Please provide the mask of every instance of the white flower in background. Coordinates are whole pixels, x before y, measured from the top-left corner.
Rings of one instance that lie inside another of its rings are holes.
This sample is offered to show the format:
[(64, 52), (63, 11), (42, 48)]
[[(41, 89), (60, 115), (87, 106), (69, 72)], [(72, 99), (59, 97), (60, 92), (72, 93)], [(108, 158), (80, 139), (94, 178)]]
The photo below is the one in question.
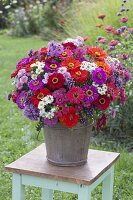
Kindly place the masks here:
[(84, 39), (80, 36), (76, 36), (78, 37), (75, 39), (70, 38), (66, 39), (63, 43), (67, 43), (70, 42), (74, 44), (74, 45), (78, 47), (82, 45), (83, 45), (83, 43)]
[(58, 73), (63, 74), (65, 74), (67, 72), (67, 68), (65, 67), (61, 67), (58, 69)]
[(4, 12), (0, 10), (0, 14), (2, 14)]
[(13, 0), (12, 3), (13, 4), (17, 4), (17, 0)]
[(8, 5), (4, 7), (6, 8), (4, 9), (8, 9), (12, 6)]
[(37, 79), (37, 74), (32, 74), (31, 77), (34, 81), (35, 80)]

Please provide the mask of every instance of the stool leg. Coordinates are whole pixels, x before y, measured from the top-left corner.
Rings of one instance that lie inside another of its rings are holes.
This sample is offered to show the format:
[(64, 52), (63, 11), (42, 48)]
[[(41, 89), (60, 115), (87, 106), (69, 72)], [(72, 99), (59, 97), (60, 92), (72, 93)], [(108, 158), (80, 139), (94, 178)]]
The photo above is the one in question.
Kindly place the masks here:
[(110, 174), (107, 175), (103, 181), (102, 198), (102, 200), (113, 200), (113, 187), (114, 173), (114, 165), (111, 169), (111, 170)]
[(53, 190), (47, 189), (42, 188), (42, 200), (53, 200)]
[(22, 186), (22, 177), (21, 176), (23, 175), (14, 173), (13, 175), (12, 182), (12, 200), (24, 200), (24, 190), (25, 188), (23, 184)]
[(80, 185), (79, 188), (78, 196), (78, 200), (91, 200), (91, 191), (90, 191), (88, 186)]

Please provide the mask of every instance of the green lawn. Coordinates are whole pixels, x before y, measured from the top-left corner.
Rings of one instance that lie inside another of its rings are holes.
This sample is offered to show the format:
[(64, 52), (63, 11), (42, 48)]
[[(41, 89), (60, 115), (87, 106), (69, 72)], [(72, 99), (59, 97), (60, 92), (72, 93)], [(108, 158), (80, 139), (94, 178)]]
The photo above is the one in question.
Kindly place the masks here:
[[(11, 38), (6, 36), (0, 35), (0, 98), (0, 200), (11, 200), (11, 175), (4, 170), (4, 166), (18, 158), (22, 155), (34, 148), (38, 145), (43, 142), (43, 133), (41, 132), (38, 141), (36, 138), (35, 123), (31, 123), (29, 120), (24, 118), (21, 113), (13, 103), (8, 101), (7, 98), (8, 93), (11, 91), (12, 85), (11, 87), (10, 73), (15, 69), (15, 65), (19, 59), (25, 56), (27, 51), (32, 48), (36, 49), (45, 45), (45, 42), (37, 38), (28, 38), (24, 39), (20, 38), (19, 39)], [(120, 159), (117, 163), (116, 168), (114, 188), (114, 200), (133, 200), (133, 154), (126, 151), (120, 144), (116, 143), (111, 143), (108, 139), (107, 141), (103, 140), (100, 146), (100, 143), (91, 146), (91, 148), (112, 151), (117, 151), (121, 153)], [(40, 189), (26, 188), (26, 200), (40, 200)], [(68, 194), (60, 193), (56, 192), (54, 200), (76, 200), (76, 196)], [(101, 190), (101, 185), (93, 194), (92, 200), (100, 200)]]

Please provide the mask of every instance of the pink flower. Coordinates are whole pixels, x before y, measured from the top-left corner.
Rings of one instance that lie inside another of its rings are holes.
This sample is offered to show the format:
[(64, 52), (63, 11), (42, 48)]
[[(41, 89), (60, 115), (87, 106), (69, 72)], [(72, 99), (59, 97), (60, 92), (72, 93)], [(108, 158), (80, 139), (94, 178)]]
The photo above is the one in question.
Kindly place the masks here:
[(18, 77), (19, 78), (25, 74), (26, 72), (26, 70), (25, 69), (21, 69), (21, 71), (20, 69), (17, 75)]
[(20, 78), (20, 83), (22, 83), (23, 84), (28, 82), (28, 77), (25, 75)]
[(73, 88), (69, 90), (67, 94), (68, 100), (72, 103), (80, 104), (83, 100), (84, 98), (84, 91), (79, 87), (73, 87)]
[(21, 90), (23, 86), (23, 84), (19, 82), (17, 82), (16, 86), (18, 90)]
[(58, 117), (62, 117), (62, 116), (67, 114), (68, 110), (68, 109), (69, 108), (64, 105), (58, 105), (57, 108), (58, 106), (58, 111), (56, 113), (57, 118)]
[(127, 17), (122, 17), (120, 20), (120, 22), (125, 23), (129, 20), (128, 19)]
[(105, 44), (107, 42), (107, 38), (103, 38), (98, 41), (98, 42), (102, 44)]
[(112, 40), (107, 44), (110, 46), (117, 46), (119, 42), (118, 40)]
[(113, 26), (109, 25), (110, 26), (106, 26), (105, 29), (107, 32), (112, 32), (114, 30)]

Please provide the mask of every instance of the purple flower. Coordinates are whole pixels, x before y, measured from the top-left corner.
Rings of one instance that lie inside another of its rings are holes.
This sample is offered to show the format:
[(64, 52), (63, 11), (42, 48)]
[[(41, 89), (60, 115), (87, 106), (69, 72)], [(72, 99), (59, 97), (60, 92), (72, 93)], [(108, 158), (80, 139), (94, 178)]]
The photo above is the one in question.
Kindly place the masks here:
[(121, 88), (123, 85), (124, 84), (122, 79), (121, 78), (117, 78), (115, 81), (115, 86), (119, 88)]
[(30, 58), (28, 57), (26, 58), (24, 58), (20, 61), (18, 63), (16, 67), (18, 68), (19, 66), (23, 66), (29, 64), (30, 62)]
[(46, 62), (45, 65), (44, 69), (49, 72), (53, 72), (57, 70), (59, 68), (59, 64), (56, 62)]
[(65, 103), (66, 103), (67, 99), (66, 90), (63, 88), (62, 87), (61, 89), (54, 91), (52, 95), (54, 96), (55, 100), (55, 105), (61, 105)]
[(18, 106), (20, 109), (24, 109), (27, 95), (27, 92), (25, 91), (23, 91), (20, 93), (19, 94), (17, 97), (16, 102)]
[(37, 80), (31, 80), (28, 85), (31, 90), (35, 91), (43, 87), (44, 84), (43, 83), (41, 78), (39, 78), (41, 77), (37, 78)]
[(29, 103), (29, 104), (26, 105), (24, 109), (24, 113), (23, 111), (24, 115), (25, 116), (30, 119), (35, 121), (39, 119), (39, 111), (34, 105)]
[(124, 77), (126, 82), (127, 82), (131, 79), (131, 75), (127, 69), (124, 71)]
[(83, 61), (84, 59), (85, 53), (86, 55), (86, 50), (84, 48), (80, 47), (78, 48), (76, 48), (74, 52), (74, 53), (76, 57), (76, 59), (80, 60), (78, 61)]
[(50, 41), (48, 44), (48, 55), (51, 57), (57, 56), (61, 55), (61, 54), (64, 50), (64, 49), (63, 45), (59, 44), (54, 41)]
[(92, 79), (96, 84), (101, 85), (105, 83), (106, 83), (107, 79), (107, 75), (104, 69), (100, 68), (96, 68), (96, 69), (92, 71)]
[(55, 117), (51, 119), (43, 119), (43, 123), (48, 126), (52, 126), (57, 124), (58, 123), (58, 119), (59, 118)]
[(82, 88), (84, 92), (85, 96), (84, 94), (84, 101), (89, 103), (89, 104), (96, 100), (98, 98), (98, 94), (97, 90), (95, 86), (90, 86), (86, 84), (86, 86), (85, 84)]

